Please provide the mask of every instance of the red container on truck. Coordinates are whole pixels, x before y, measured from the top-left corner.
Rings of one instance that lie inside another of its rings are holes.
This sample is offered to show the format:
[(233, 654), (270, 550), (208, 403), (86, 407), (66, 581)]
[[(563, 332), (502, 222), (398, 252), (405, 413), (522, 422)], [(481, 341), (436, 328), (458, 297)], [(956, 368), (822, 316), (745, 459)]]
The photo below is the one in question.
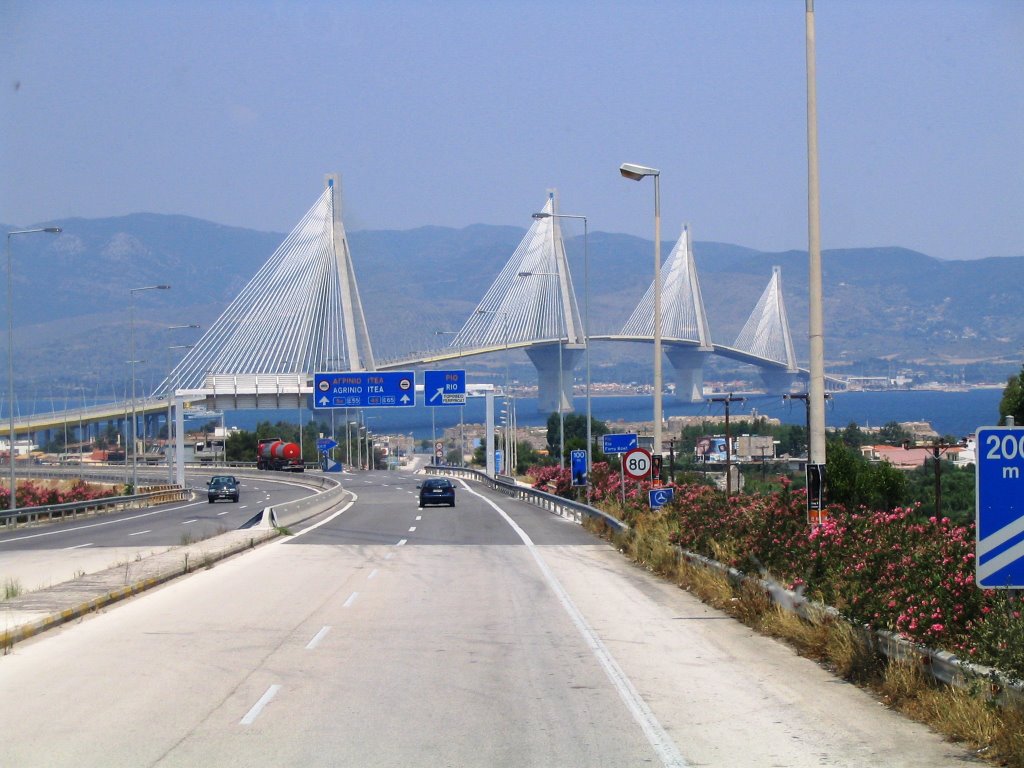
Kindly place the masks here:
[(304, 472), (304, 463), (301, 458), (301, 450), (298, 444), (284, 441), (279, 438), (259, 439), (257, 447), (257, 468), (261, 470), (287, 471)]

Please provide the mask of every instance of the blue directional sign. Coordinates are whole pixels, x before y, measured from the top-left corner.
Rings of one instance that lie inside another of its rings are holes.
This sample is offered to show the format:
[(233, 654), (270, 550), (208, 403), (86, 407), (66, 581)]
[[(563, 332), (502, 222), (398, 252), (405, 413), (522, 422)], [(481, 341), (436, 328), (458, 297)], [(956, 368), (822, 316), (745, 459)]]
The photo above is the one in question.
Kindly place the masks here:
[(649, 501), (652, 509), (656, 509), (671, 502), (674, 494), (674, 489), (670, 487), (664, 487), (649, 490)]
[(380, 407), (415, 407), (415, 380), (413, 371), (387, 372), (360, 372), (314, 373), (314, 407), (318, 409)]
[(502, 474), (504, 469), (504, 452), (501, 450), (495, 450), (494, 452), (495, 474)]
[(586, 486), (588, 482), (587, 477), (587, 450), (576, 449), (571, 451), (571, 474), (573, 486)]
[(603, 452), (606, 454), (623, 454), (638, 447), (638, 437), (636, 433), (619, 433), (617, 434), (607, 434), (603, 436)]
[(1024, 589), (1024, 427), (981, 427), (976, 432), (976, 583), (980, 588)]
[(444, 370), (438, 371), (424, 370), (424, 397), (425, 405), (433, 407), (466, 405), (466, 378), (464, 370)]
[(322, 453), (329, 452), (339, 445), (337, 442), (330, 438), (320, 438), (316, 440), (317, 450)]

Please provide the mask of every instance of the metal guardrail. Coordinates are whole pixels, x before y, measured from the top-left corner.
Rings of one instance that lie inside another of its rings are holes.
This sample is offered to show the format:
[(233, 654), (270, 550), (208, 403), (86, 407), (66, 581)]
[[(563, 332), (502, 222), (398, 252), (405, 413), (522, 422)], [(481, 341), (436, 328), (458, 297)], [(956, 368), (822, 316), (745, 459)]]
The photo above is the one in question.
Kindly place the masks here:
[(580, 524), (584, 517), (595, 519), (617, 532), (628, 530), (629, 526), (625, 523), (600, 510), (583, 503), (568, 499), (518, 483), (513, 479), (500, 476), (492, 477), (481, 471), (468, 468), (433, 466), (428, 465), (424, 468), (427, 474), (444, 475), (476, 480), (505, 495), (525, 501), (562, 517), (571, 519)]
[[(1024, 685), (1003, 675), (996, 669), (960, 660), (952, 654), (912, 643), (891, 632), (883, 630), (870, 631), (866, 628), (854, 626), (870, 646), (893, 661), (916, 661), (937, 681), (959, 688), (972, 688), (979, 680), (991, 685), (993, 693), (1024, 703)], [(474, 469), (429, 466), (424, 468), (428, 474), (441, 474), (479, 481), (500, 492), (580, 522), (583, 516), (597, 518), (617, 532), (630, 530), (627, 524), (595, 508), (517, 483), (511, 479), (495, 478)], [(779, 607), (808, 619), (822, 615), (829, 615), (845, 621), (837, 609), (810, 601), (802, 595), (786, 589), (777, 583), (747, 574), (704, 556), (675, 547), (679, 557), (692, 565), (719, 572), (736, 585), (747, 583), (758, 585)]]
[(15, 528), (21, 525), (31, 525), (66, 518), (75, 519), (80, 516), (94, 515), (104, 511), (115, 511), (186, 499), (191, 495), (191, 491), (176, 485), (152, 486), (147, 492), (128, 496), (110, 496), (90, 500), (32, 507), (25, 507), (0, 513), (0, 528)]

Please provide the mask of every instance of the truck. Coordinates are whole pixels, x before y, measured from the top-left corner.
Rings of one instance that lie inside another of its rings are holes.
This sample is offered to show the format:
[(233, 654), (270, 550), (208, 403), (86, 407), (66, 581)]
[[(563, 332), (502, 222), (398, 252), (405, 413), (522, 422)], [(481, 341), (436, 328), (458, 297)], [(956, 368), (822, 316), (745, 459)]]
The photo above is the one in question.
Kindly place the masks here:
[(301, 449), (298, 444), (284, 441), (279, 438), (268, 438), (258, 440), (256, 462), (258, 470), (304, 472), (305, 467), (301, 455)]

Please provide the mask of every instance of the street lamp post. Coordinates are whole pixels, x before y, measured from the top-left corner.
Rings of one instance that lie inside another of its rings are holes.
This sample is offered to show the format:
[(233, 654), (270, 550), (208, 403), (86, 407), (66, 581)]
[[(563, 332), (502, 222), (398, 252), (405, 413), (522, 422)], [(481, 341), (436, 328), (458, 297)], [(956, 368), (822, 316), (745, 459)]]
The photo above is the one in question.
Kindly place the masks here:
[(172, 286), (164, 284), (129, 289), (130, 299), (129, 309), (130, 313), (130, 333), (131, 397), (132, 408), (131, 413), (131, 423), (129, 431), (129, 436), (132, 459), (132, 492), (137, 494), (137, 460), (136, 437), (136, 422), (137, 414), (136, 407), (135, 368), (136, 362), (134, 312), (134, 295), (140, 292), (154, 290), (168, 290)]
[[(188, 344), (186, 345), (172, 345), (167, 347), (167, 368), (168, 372), (167, 379), (167, 431), (166, 452), (170, 484), (174, 484), (175, 476), (175, 467), (174, 462), (171, 458), (172, 452), (173, 429), (172, 408), (174, 400), (174, 384), (171, 380), (172, 369), (171, 362), (172, 351), (193, 349), (195, 345)], [(180, 324), (166, 327), (168, 331), (182, 329), (197, 329), (202, 326), (196, 324)]]
[(13, 306), (11, 240), (12, 236), (25, 234), (40, 233), (47, 233), (58, 234), (63, 230), (59, 227), (45, 227), (11, 231), (7, 233), (6, 242), (7, 283), (8, 337), (8, 370), (9, 450), (10, 478), (9, 491), (9, 509), (14, 510), (16, 506), (15, 434), (14, 394), (13, 337)]
[(534, 219), (550, 218), (560, 218), (579, 219), (583, 221), (584, 232), (584, 337), (586, 378), (585, 383), (586, 414), (587, 422), (586, 426), (587, 454), (587, 482), (586, 487), (587, 501), (589, 505), (591, 487), (590, 474), (592, 470), (592, 456), (591, 395), (590, 391), (591, 381), (589, 342), (589, 269), (588, 246), (588, 218), (584, 215), (558, 214), (542, 212), (532, 214)]
[(625, 163), (620, 166), (620, 172), (623, 177), (638, 181), (647, 176), (654, 176), (655, 202), (654, 284), (654, 316), (653, 320), (654, 368), (654, 405), (654, 453), (661, 454), (662, 416), (662, 341), (661, 316), (661, 285), (660, 274), (661, 268), (660, 245), (660, 170), (629, 163)]
[[(503, 319), (504, 343), (505, 373), (505, 393), (506, 407), (511, 410), (511, 402), (509, 376), (509, 343), (508, 320), (508, 312), (501, 310), (478, 309), (475, 314), (492, 314), (501, 315)], [(507, 468), (509, 458), (510, 448), (507, 433), (506, 436), (506, 449), (505, 463)]]
[[(564, 308), (562, 307), (561, 290), (559, 290), (560, 320), (558, 347), (558, 388), (557, 411), (559, 422), (559, 468), (564, 469), (565, 446), (564, 441), (564, 413), (562, 401), (564, 392), (563, 373), (563, 349), (562, 336), (566, 331), (564, 317)], [(534, 276), (547, 276), (559, 278), (558, 272), (520, 271), (517, 275), (522, 278)]]

